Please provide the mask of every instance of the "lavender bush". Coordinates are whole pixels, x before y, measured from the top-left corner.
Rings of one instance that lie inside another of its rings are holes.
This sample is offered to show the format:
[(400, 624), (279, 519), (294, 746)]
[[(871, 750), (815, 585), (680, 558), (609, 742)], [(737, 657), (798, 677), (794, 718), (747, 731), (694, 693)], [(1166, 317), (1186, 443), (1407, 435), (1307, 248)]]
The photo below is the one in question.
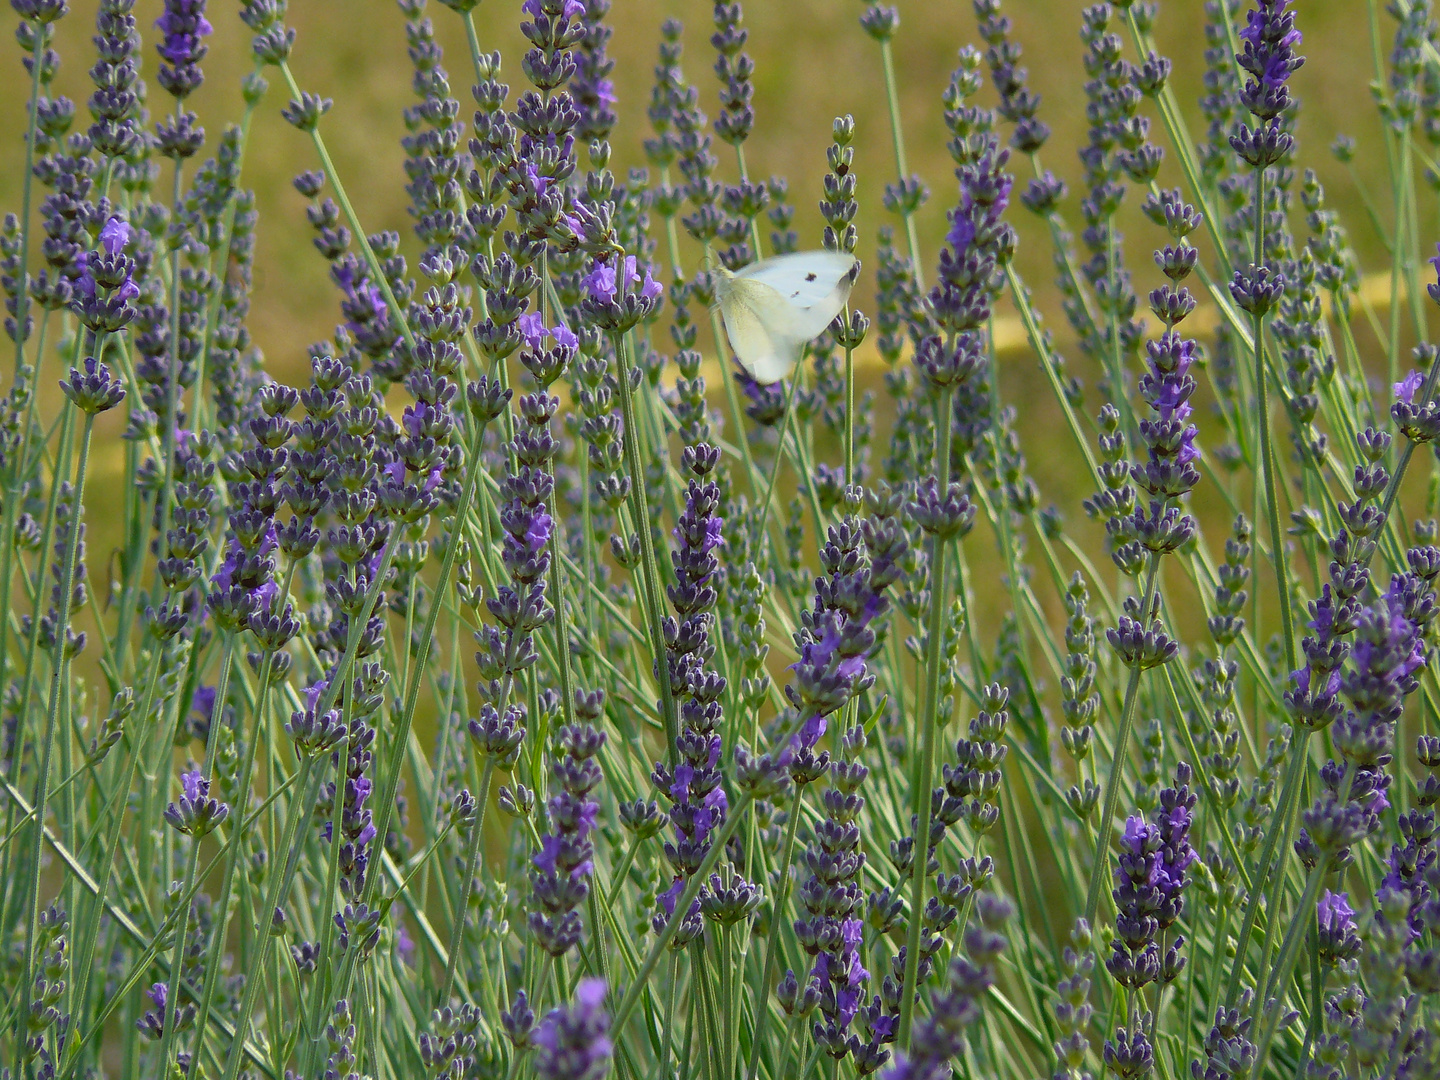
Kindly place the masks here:
[[(0, 1069), (5, 1077), (428, 1078), (939, 1078), (1411, 1080), (1440, 1076), (1440, 911), (1436, 512), (1439, 348), (1428, 341), (1428, 197), (1440, 183), (1440, 59), (1428, 0), (1374, 9), (1378, 122), (1363, 151), (1388, 156), (1392, 205), (1370, 207), (1389, 253), (1387, 320), (1294, 132), (1306, 13), (1283, 0), (1171, 5), (1204, 36), (1204, 98), (1179, 101), (1152, 33), (1159, 5), (1119, 0), (1081, 10), (1084, 146), (1064, 181), (1001, 0), (972, 0), (977, 38), (936, 93), (956, 180), (909, 174), (897, 95), (895, 8), (869, 0), (858, 12), (886, 78), (895, 161), (857, 161), (853, 119), (836, 119), (820, 192), (747, 170), (756, 66), (739, 3), (717, 1), (707, 43), (664, 23), (642, 162), (615, 160), (610, 0), (524, 0), (512, 14), (529, 46), (518, 59), (487, 50), (472, 0), (401, 0), (416, 102), (404, 113), (404, 180), (411, 235), (366, 231), (326, 146), (328, 98), (296, 81), (285, 1), (96, 0), (88, 118), (54, 87), (65, 0), (11, 0), (26, 82), (22, 201), (0, 229), (0, 276), (14, 361), (0, 418), (0, 927)], [(272, 379), (248, 329), (257, 220), (245, 162), (252, 116), (277, 110), (313, 144), (295, 179), (318, 257), (293, 275), (329, 273), (339, 319), (295, 388)], [(715, 305), (717, 270), (819, 245), (860, 256), (869, 275), (787, 383), (761, 386), (734, 365)], [(1001, 399), (996, 327), (1016, 319), (1064, 424), (1047, 444), (1083, 463), (1090, 490), (1044, 494), (1026, 471), (1027, 411)], [(254, 45), (239, 123), (207, 132), (186, 102), (203, 82), (211, 20), (240, 17)], [(1013, 260), (1020, 243), (1052, 252), (1065, 332), (1084, 359), (1067, 366)], [(1156, 265), (1135, 261), (1118, 228), (1123, 204), (1141, 204)], [(124, 460), (119, 515), (94, 511), (99, 455)], [(950, 209), (938, 249), (916, 224), (931, 182)], [(470, 55), (445, 58), (431, 19), (462, 22)], [(856, 227), (860, 198), (880, 199), (893, 220), (872, 237)]]

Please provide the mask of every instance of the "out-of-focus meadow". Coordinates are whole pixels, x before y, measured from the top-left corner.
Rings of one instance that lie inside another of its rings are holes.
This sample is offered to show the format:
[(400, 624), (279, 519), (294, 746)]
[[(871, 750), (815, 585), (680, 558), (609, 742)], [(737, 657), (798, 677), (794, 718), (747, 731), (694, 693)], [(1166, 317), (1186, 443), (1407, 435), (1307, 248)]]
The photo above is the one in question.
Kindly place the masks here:
[[(873, 255), (876, 229), (895, 220), (881, 205), (880, 191), (897, 173), (879, 49), (859, 26), (860, 0), (752, 0), (744, 6), (755, 75), (756, 128), (744, 149), (752, 175), (786, 177), (802, 246), (818, 246), (822, 223), (816, 211), (833, 117), (855, 116), (862, 259)], [(404, 194), (402, 109), (414, 102), (402, 15), (392, 0), (308, 0), (292, 4), (286, 21), (299, 32), (291, 64), (303, 88), (335, 99), (321, 129), (366, 230), (397, 229), (414, 257)], [(1317, 170), (1365, 265), (1389, 264), (1380, 229), (1392, 217), (1388, 173), (1371, 87), (1378, 58), (1389, 52), (1394, 25), (1377, 0), (1328, 0), (1299, 8), (1307, 64), (1295, 76), (1302, 160)], [(289, 96), (271, 68), (272, 85), (254, 120), (244, 162), (244, 185), (255, 190), (260, 217), (251, 328), (276, 379), (294, 382), (306, 371), (306, 345), (329, 336), (338, 320), (338, 294), (328, 279), (290, 178), (313, 163), (309, 140), (279, 116)], [(969, 2), (899, 4), (902, 21), (894, 46), (908, 169), (921, 175), (932, 193), (918, 220), (922, 258), (935, 259), (956, 194), (940, 100), (960, 46), (982, 46)], [(718, 111), (710, 4), (704, 0), (616, 0), (609, 15), (619, 122), (613, 139), (615, 172), (646, 165), (641, 142), (651, 133), (646, 114), (662, 20), (674, 17), (685, 23), (685, 72), (710, 117)], [(1077, 223), (1077, 150), (1086, 140), (1079, 4), (1039, 0), (1010, 0), (1005, 5), (1051, 135), (1039, 163), (1071, 182), (1064, 213)], [(1044, 504), (1055, 502), (1068, 517), (1078, 514), (1089, 483), (1044, 375), (1016, 332), (999, 370), (1002, 399), (1020, 410), (1017, 429)], [(215, 3), (205, 84), (189, 101), (210, 129), (205, 155), (212, 151), (220, 118), (241, 114), (240, 79), (251, 71), (250, 35), (228, 3)], [(1202, 138), (1203, 10), (1200, 0), (1167, 0), (1160, 8), (1155, 40), (1175, 64), (1172, 80), (1193, 135)], [(1009, 212), (1021, 236), (1016, 260), (1074, 373), (1092, 388), (1098, 374), (1074, 350), (1060, 312), (1049, 235), (1017, 202)], [(65, 59), (55, 87), (82, 105), (91, 90), (82, 58), (92, 56), (93, 0), (76, 0), (59, 29), (57, 48)], [(475, 14), (482, 49), (503, 51), (513, 99), (523, 85), (519, 3), (484, 0)], [(1142, 216), (1133, 190), (1121, 214), (1127, 258), (1141, 296), (1161, 280), (1149, 256), (1161, 236)], [(441, 5), (430, 11), (456, 93), (468, 113), (473, 71), (461, 21)], [(24, 109), (0, 108), (0, 144), (9, 148), (0, 177), (0, 210), (18, 209)], [(29, 88), (14, 44), (0, 72), (0, 99), (17, 107)], [(1201, 522), (1211, 531), (1228, 526), (1229, 510), (1208, 484), (1194, 493)], [(154, 77), (153, 22), (159, 2), (142, 0), (138, 17), (146, 42), (147, 77)], [(1342, 133), (1358, 137), (1353, 163), (1341, 164), (1325, 149)], [(97, 454), (100, 475), (121, 476), (118, 442)], [(1004, 589), (980, 589), (980, 607), (995, 613), (1005, 605)], [(721, 179), (736, 177), (730, 148), (717, 141)], [(120, 493), (102, 482), (94, 490), (98, 510)], [(1018, 191), (1032, 174), (1031, 162), (1013, 161)], [(1161, 185), (1180, 184), (1179, 171), (1167, 157)], [(856, 292), (863, 311), (870, 282), (863, 278)], [(1083, 406), (1092, 415), (1100, 404), (1092, 391)], [(1195, 240), (1208, 259), (1208, 238), (1201, 232)], [(119, 411), (106, 418), (118, 436)], [(999, 316), (1014, 321), (1003, 297)], [(1422, 223), (1436, 212), (1422, 203)]]

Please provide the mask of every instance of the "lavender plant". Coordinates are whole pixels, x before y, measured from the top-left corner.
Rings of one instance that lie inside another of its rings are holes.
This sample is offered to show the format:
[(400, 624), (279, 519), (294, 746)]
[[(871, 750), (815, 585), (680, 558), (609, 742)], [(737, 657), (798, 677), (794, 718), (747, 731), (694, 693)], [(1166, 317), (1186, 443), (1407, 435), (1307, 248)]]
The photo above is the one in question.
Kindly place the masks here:
[[(894, 162), (867, 159), (852, 115), (836, 117), (817, 190), (754, 172), (751, 136), (770, 125), (761, 74), (785, 46), (747, 29), (743, 3), (716, 0), (700, 34), (666, 20), (635, 161), (610, 47), (640, 16), (607, 0), (399, 0), (403, 38), (414, 97), (396, 123), (404, 175), (343, 176), (327, 142), (346, 110), (298, 79), (286, 0), (247, 0), (221, 13), (200, 0), (11, 0), (17, 47), (6, 108), (24, 115), (17, 204), (0, 227), (8, 372), (0, 420), (0, 1077), (100, 1077), (808, 1080), (812, 1077), (1415, 1080), (1440, 1076), (1440, 731), (1436, 731), (1440, 345), (1430, 340), (1429, 199), (1440, 167), (1440, 58), (1430, 0), (1371, 5), (1377, 125), (1336, 153), (1384, 155), (1392, 188), (1357, 222), (1329, 207), (1295, 114), (1314, 70), (1301, 65), (1310, 7), (1283, 0), (1096, 3), (1072, 14), (1085, 68), (1072, 103), (1043, 103), (1002, 0), (977, 0), (948, 84), (930, 87), (954, 180), (911, 172), (895, 42), (923, 31), (880, 0), (822, 15), (874, 43)], [(286, 272), (333, 285), (334, 331), (290, 349), (303, 385), (286, 386), (251, 334), (256, 258), (253, 117), (267, 111), (305, 136), (292, 187), (315, 253)], [(860, 259), (867, 275), (786, 383), (762, 384), (740, 367), (715, 306), (725, 271), (813, 247)], [(249, 46), (239, 116), (201, 120), (194, 108), (219, 20), (239, 17)], [(94, 17), (86, 125), (57, 81), (65, 23)], [(357, 182), (402, 190), (410, 229), (369, 231), (350, 194)], [(1026, 463), (1045, 452), (1072, 459), (1084, 489), (1046, 491)], [(1073, 176), (1041, 157), (1060, 123), (1085, 132)], [(1182, 19), (1204, 50), (1170, 59), (1157, 48), (1157, 19)], [(1367, 265), (1350, 238), (1376, 228), (1391, 264)], [(1026, 282), (1017, 251), (1051, 258), (1055, 282)], [(489, 48), (505, 22), (525, 40), (518, 57)], [(1193, 68), (1204, 96), (1183, 102), (1171, 74)], [(1050, 402), (1016, 390), (1032, 363)], [(943, 233), (927, 234), (930, 199), (945, 206)]]

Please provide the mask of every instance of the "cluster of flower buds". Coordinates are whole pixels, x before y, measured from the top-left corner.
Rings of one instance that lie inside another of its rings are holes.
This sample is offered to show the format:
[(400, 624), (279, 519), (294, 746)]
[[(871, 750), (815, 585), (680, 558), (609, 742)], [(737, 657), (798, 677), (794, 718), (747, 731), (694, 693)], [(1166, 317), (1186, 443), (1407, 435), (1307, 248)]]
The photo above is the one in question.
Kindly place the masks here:
[(179, 801), (169, 803), (164, 812), (165, 819), (178, 831), (198, 840), (225, 821), (230, 811), (226, 804), (210, 796), (211, 779), (205, 778), (198, 768), (181, 774), (183, 793)]
[(535, 904), (526, 924), (538, 945), (557, 960), (578, 943), (582, 934), (582, 922), (577, 910), (589, 894), (589, 879), (593, 871), (594, 840), (599, 804), (590, 796), (603, 778), (596, 756), (606, 743), (606, 734), (593, 726), (603, 716), (603, 691), (577, 697), (575, 712), (580, 721), (575, 727), (562, 727), (556, 734), (557, 753), (551, 768), (556, 790), (547, 803), (550, 830), (541, 838), (541, 852), (532, 858), (531, 883)]

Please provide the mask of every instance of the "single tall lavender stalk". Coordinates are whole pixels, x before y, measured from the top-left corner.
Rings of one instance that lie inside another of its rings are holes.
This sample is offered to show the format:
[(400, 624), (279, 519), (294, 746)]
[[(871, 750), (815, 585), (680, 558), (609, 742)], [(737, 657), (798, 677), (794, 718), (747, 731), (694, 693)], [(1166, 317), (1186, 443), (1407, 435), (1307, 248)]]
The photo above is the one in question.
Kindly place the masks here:
[[(1282, 624), (1282, 641), (1288, 670), (1297, 670), (1289, 593), (1289, 579), (1270, 441), (1268, 383), (1263, 340), (1264, 318), (1283, 290), (1283, 279), (1262, 265), (1267, 214), (1264, 201), (1266, 170), (1290, 154), (1294, 138), (1282, 128), (1283, 116), (1292, 106), (1286, 80), (1305, 60), (1293, 51), (1301, 38), (1287, 0), (1264, 0), (1248, 14), (1247, 28), (1240, 34), (1246, 45), (1237, 59), (1250, 77), (1241, 92), (1241, 100), (1260, 123), (1255, 128), (1242, 123), (1231, 138), (1231, 146), (1254, 169), (1255, 260), (1247, 271), (1236, 271), (1230, 291), (1238, 305), (1252, 316), (1258, 440)], [(1286, 830), (1307, 755), (1304, 733), (1290, 748), (1291, 759), (1254, 880), (1268, 882), (1279, 836)], [(1237, 947), (1238, 964), (1242, 964), (1258, 910), (1258, 889), (1248, 903)], [(1233, 1006), (1239, 982), (1232, 977), (1226, 1003)]]
[(1005, 168), (1009, 156), (990, 135), (975, 163), (960, 169), (961, 203), (952, 213), (948, 247), (941, 255), (938, 283), (929, 295), (936, 330), (922, 341), (915, 361), (936, 402), (936, 455), (933, 474), (917, 490), (910, 514), (930, 537), (930, 604), (927, 623), (926, 687), (922, 713), (917, 718), (916, 739), (921, 746), (910, 783), (915, 851), (910, 873), (911, 896), (898, 1036), (900, 1046), (909, 1046), (914, 993), (918, 981), (920, 928), (929, 871), (925, 848), (930, 833), (932, 780), (940, 703), (940, 654), (948, 596), (946, 589), (946, 542), (969, 531), (975, 511), (961, 485), (951, 481), (954, 392), (980, 364), (986, 322), (1001, 280), (997, 267), (999, 249), (1013, 244), (1013, 232), (1002, 220), (1012, 185)]

